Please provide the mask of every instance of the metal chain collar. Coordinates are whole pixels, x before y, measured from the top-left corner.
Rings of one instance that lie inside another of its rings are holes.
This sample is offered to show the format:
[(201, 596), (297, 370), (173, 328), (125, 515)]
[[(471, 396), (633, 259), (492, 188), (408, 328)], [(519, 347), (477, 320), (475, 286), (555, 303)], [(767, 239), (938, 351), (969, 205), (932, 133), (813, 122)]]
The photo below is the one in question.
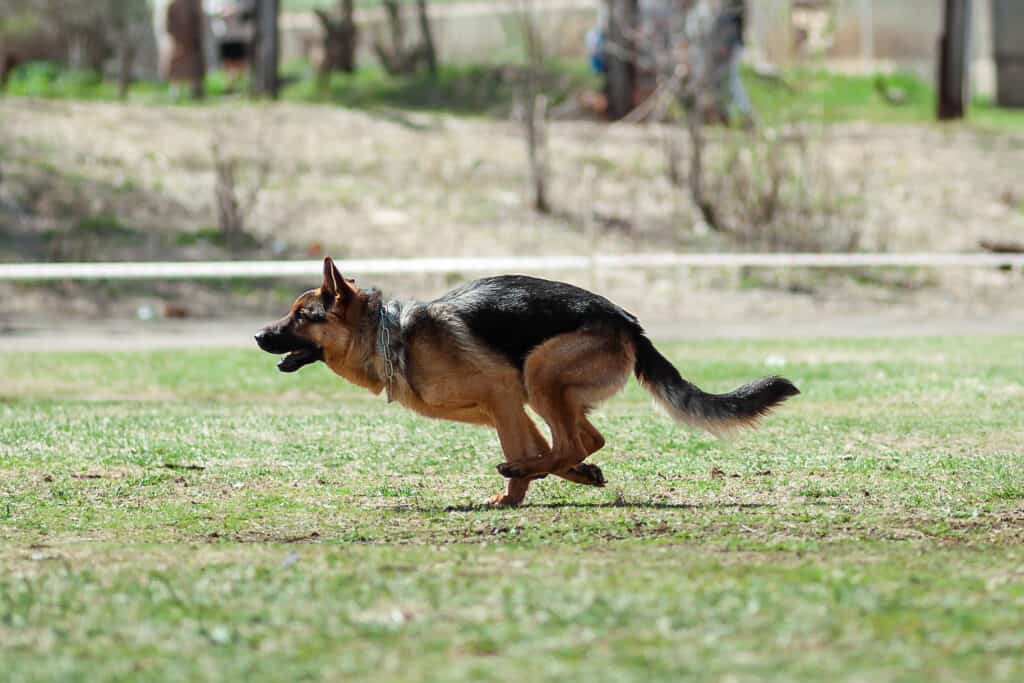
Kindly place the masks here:
[(384, 374), (386, 394), (388, 403), (393, 402), (393, 382), (395, 373), (390, 342), (390, 334), (387, 323), (386, 316), (386, 305), (382, 305), (380, 311), (380, 320), (379, 343), (384, 362)]

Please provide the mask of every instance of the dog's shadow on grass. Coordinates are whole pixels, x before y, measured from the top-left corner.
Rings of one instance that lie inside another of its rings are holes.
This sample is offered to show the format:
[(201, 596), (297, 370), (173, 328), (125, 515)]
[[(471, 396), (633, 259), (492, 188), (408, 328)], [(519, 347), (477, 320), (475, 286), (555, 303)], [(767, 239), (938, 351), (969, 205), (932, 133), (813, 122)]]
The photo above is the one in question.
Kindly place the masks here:
[(499, 510), (517, 510), (526, 511), (532, 509), (569, 509), (594, 510), (615, 508), (653, 510), (718, 510), (733, 509), (738, 510), (775, 508), (776, 504), (758, 503), (737, 503), (707, 504), (622, 501), (591, 502), (561, 501), (554, 502), (528, 503), (518, 507), (497, 507), (482, 503), (475, 503), (437, 507), (402, 506), (391, 511), (424, 512), (479, 512)]

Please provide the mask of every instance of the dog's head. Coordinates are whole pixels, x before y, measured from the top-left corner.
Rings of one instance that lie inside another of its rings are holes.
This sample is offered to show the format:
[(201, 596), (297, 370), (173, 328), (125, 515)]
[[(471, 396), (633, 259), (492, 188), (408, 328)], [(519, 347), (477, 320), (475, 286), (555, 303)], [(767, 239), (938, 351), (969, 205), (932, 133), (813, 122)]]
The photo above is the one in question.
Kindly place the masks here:
[(325, 359), (325, 350), (343, 349), (348, 346), (353, 327), (348, 319), (350, 310), (359, 293), (352, 280), (345, 280), (329, 256), (324, 262), (324, 279), (321, 288), (305, 292), (296, 299), (287, 315), (261, 329), (255, 337), (257, 344), (263, 350), (276, 355), (288, 354), (277, 364), (282, 372), (294, 372), (306, 365)]

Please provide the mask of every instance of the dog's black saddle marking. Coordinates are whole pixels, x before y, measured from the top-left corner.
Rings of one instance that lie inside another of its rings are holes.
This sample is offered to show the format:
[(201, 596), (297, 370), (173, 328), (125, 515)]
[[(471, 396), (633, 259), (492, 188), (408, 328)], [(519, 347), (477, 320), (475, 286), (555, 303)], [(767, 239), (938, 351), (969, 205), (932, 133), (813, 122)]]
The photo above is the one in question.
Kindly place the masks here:
[(529, 353), (536, 347), (552, 337), (578, 330), (586, 326), (608, 325), (621, 329), (640, 330), (640, 325), (635, 317), (606, 298), (570, 284), (520, 275), (507, 275), (480, 279), (454, 289), (435, 302), (445, 305), (466, 324), (473, 336), (503, 355), (516, 367), (522, 368)]

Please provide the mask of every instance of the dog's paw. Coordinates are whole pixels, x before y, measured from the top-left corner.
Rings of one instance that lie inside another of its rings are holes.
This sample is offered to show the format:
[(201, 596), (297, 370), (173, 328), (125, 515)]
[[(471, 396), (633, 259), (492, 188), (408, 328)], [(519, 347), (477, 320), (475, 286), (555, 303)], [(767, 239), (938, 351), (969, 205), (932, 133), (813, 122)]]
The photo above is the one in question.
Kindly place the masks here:
[(549, 473), (535, 473), (520, 465), (516, 465), (505, 462), (496, 466), (497, 471), (503, 476), (510, 479), (525, 478), (532, 480), (545, 479)]
[(527, 474), (526, 470), (521, 466), (512, 464), (504, 461), (496, 466), (498, 473), (507, 478), (524, 478)]
[(600, 467), (594, 464), (586, 463), (581, 463), (569, 469), (572, 473), (587, 480), (586, 482), (582, 482), (593, 486), (602, 487), (606, 485), (606, 480)]
[(518, 507), (522, 502), (523, 498), (515, 499), (505, 494), (498, 494), (488, 499), (483, 504), (490, 507)]

